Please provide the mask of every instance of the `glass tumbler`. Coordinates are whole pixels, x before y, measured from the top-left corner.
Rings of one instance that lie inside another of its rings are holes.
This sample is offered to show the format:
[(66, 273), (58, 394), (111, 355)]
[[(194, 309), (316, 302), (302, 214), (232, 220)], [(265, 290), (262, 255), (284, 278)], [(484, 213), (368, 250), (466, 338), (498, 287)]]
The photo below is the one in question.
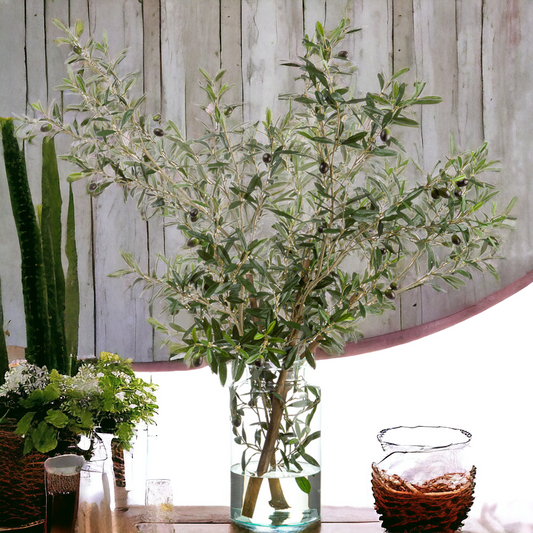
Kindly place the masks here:
[(379, 462), (372, 465), (372, 486), (376, 509), (381, 518), (383, 527), (390, 533), (412, 533), (425, 532), (452, 533), (458, 530), (466, 518), (474, 500), (475, 468), (470, 461), (468, 450), (472, 435), (464, 430), (439, 426), (427, 426), (405, 427), (401, 426), (382, 430), (377, 437), (385, 454)]
[(44, 464), (45, 476), (46, 508), (46, 533), (75, 533), (79, 497), (80, 479), (80, 472), (85, 463), (84, 457), (68, 454), (47, 459)]

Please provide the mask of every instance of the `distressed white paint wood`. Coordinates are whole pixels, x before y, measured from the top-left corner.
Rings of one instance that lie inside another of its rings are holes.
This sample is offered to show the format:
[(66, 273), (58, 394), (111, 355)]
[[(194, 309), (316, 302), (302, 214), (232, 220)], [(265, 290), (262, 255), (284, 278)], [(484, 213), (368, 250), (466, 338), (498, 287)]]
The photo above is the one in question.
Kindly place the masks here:
[[(459, 85), (458, 80), (457, 23), (455, 2), (432, 2), (424, 0), (415, 0), (415, 38), (416, 72), (418, 79), (428, 80), (424, 93), (428, 95), (439, 94), (443, 100), (439, 106), (421, 106), (420, 115), (422, 122), (422, 142), (423, 146), (421, 162), (425, 171), (429, 173), (438, 162), (437, 169), (442, 166), (449, 152), (450, 132), (457, 138), (458, 126), (458, 101)], [(422, 287), (422, 322), (435, 320), (442, 313), (446, 316), (474, 303), (476, 295), (471, 291), (456, 292), (449, 287), (445, 287), (449, 294), (448, 298), (443, 298), (430, 287)]]
[[(193, 1), (159, 0), (0, 0), (0, 115), (24, 114), (28, 101), (62, 98), (52, 90), (65, 74), (63, 62), (69, 51), (52, 43), (60, 33), (50, 22), (56, 17), (72, 25), (79, 17), (98, 39), (106, 28), (113, 52), (127, 45), (131, 48), (123, 69), (143, 71), (138, 91), (147, 91), (146, 111), (173, 120), (191, 136), (203, 131), (196, 119), (203, 114), (194, 104), (205, 101), (198, 85), (200, 65), (213, 75), (220, 67), (227, 70), (225, 81), (236, 84), (227, 96), (228, 103), (245, 103), (234, 114), (247, 120), (260, 120), (269, 106), (275, 115), (285, 110), (277, 95), (294, 90), (294, 70), (278, 64), (303, 52), (301, 40), (304, 31), (312, 36), (317, 19), (330, 29), (345, 13), (362, 31), (348, 37), (344, 47), (359, 67), (353, 84), (360, 93), (378, 90), (377, 71), (388, 74), (410, 65), (411, 71), (405, 78), (410, 84), (417, 78), (428, 81), (426, 93), (442, 95), (443, 105), (416, 110), (423, 129), (392, 132), (400, 136), (410, 154), (429, 170), (435, 160), (448, 154), (449, 132), (453, 132), (460, 147), (473, 148), (485, 138), (489, 141), (495, 158), (501, 158), (502, 173), (491, 178), (502, 191), (502, 204), (515, 194), (519, 196), (519, 224), (503, 250), (508, 259), (500, 265), (502, 287), (530, 271), (533, 264), (533, 240), (530, 208), (531, 196), (529, 131), (533, 104), (533, 82), (529, 60), (533, 42), (533, 2), (489, 0), (305, 0), (301, 2), (277, 0), (205, 0)], [(140, 360), (165, 359), (167, 354), (145, 320), (149, 313), (148, 297), (128, 289), (127, 280), (106, 277), (111, 271), (124, 267), (118, 250), (131, 251), (144, 268), (155, 268), (157, 253), (175, 254), (184, 244), (183, 237), (172, 228), (163, 229), (158, 218), (142, 222), (133, 201), (124, 202), (119, 188), (91, 201), (82, 182), (74, 183), (81, 295), (80, 353), (86, 356), (105, 348)], [(477, 279), (462, 292), (443, 295), (425, 289), (402, 295), (397, 311), (363, 324), (367, 336), (403, 329), (453, 313), (493, 292), (499, 285), (488, 276)], [(4, 167), (0, 164), (0, 274), (3, 282), (4, 314), (10, 322), (8, 343), (25, 345), (18, 243), (5, 181)], [(40, 197), (40, 143), (28, 151), (32, 189), (37, 204)], [(66, 150), (68, 140), (56, 138), (58, 152)], [(73, 169), (62, 161), (60, 171), (65, 176)], [(65, 218), (68, 186), (62, 185)], [(150, 310), (157, 315), (157, 305)]]
[[(225, 82), (235, 86), (226, 93), (225, 100), (228, 104), (241, 104), (243, 88), (242, 81), (241, 48), (242, 44), (240, 27), (241, 7), (240, 3), (233, 0), (221, 0), (220, 5), (220, 41), (221, 45), (220, 56), (220, 67), (226, 71), (224, 78)], [(233, 113), (233, 117), (240, 120), (243, 120), (243, 107), (238, 107)]]
[(282, 0), (275, 0), (266, 2), (259, 0), (242, 0), (242, 59), (243, 71), (244, 119), (250, 121), (264, 120), (266, 109), (270, 108), (274, 118), (286, 111), (286, 102), (278, 100), (278, 94), (294, 91), (294, 69), (280, 66), (280, 62), (303, 54), (301, 40), (303, 29), (303, 15), (301, 2), (286, 2)]
[[(78, 257), (78, 273), (80, 292), (79, 341), (79, 352), (81, 356), (89, 356), (96, 353), (95, 342), (95, 288), (93, 266), (93, 246), (92, 199), (87, 193), (87, 184), (84, 180), (73, 183), (73, 193), (75, 206), (76, 242)], [(79, 20), (85, 25), (84, 39), (89, 37), (89, 6), (87, 0), (70, 0), (65, 18), (59, 20), (72, 26)], [(72, 172), (76, 172), (75, 167), (65, 162), (60, 162), (60, 170), (62, 176), (67, 176)], [(53, 66), (50, 61), (48, 67), (58, 69), (60, 79), (65, 76), (65, 68), (64, 64)], [(61, 150), (61, 143), (68, 143), (67, 139), (56, 138), (56, 148), (58, 153), (67, 153)], [(70, 99), (68, 94), (62, 94), (64, 107), (68, 104)], [(62, 47), (62, 53), (68, 56), (69, 51), (66, 47)], [(53, 32), (56, 28), (50, 28), (49, 32)]]
[[(9, 0), (0, 0), (0, 7), (0, 116), (5, 117), (12, 116), (16, 113), (24, 113), (26, 106), (26, 68), (24, 51), (25, 41), (25, 9), (24, 2), (16, 2), (16, 6)], [(18, 239), (12, 213), (4, 166), (1, 162), (0, 167), (0, 278), (2, 282), (2, 293), (5, 325), (9, 333), (8, 344), (25, 344), (25, 328), (22, 291), (20, 276), (20, 251), (18, 245)], [(3, 150), (0, 146), (0, 153), (3, 154)], [(15, 27), (18, 31), (14, 32)]]
[[(393, 12), (392, 57), (392, 71), (397, 72), (405, 68), (410, 68), (409, 72), (403, 75), (399, 81), (405, 83), (407, 87), (406, 94), (413, 90), (413, 85), (416, 80), (416, 74), (415, 35), (413, 5), (413, 0), (393, 0), (392, 8)], [(422, 320), (421, 289), (417, 288), (405, 293), (401, 293), (397, 304), (401, 321), (401, 330), (421, 324)], [(416, 161), (421, 161), (422, 141), (421, 131), (417, 128), (401, 128), (396, 126), (391, 129), (394, 136), (400, 137), (408, 155)], [(414, 165), (410, 165), (408, 169), (403, 176), (409, 183), (415, 183), (418, 177), (415, 171)], [(409, 274), (406, 279), (406, 283), (410, 283), (414, 279), (414, 274)], [(412, 118), (416, 120), (420, 119), (419, 115), (413, 114)]]
[[(148, 316), (148, 296), (140, 293), (140, 287), (129, 289), (127, 280), (106, 277), (111, 273), (125, 267), (119, 251), (128, 251), (145, 270), (148, 263), (147, 226), (136, 211), (136, 203), (130, 199), (125, 203), (121, 187), (111, 186), (109, 192), (93, 199), (94, 241), (94, 268), (96, 284), (96, 352), (103, 350), (117, 352), (124, 356), (134, 357), (140, 361), (152, 359), (152, 331), (146, 320)], [(108, 30), (109, 44), (111, 50), (117, 51), (125, 47), (129, 47), (129, 54), (120, 67), (120, 71), (124, 73), (142, 68), (143, 55), (142, 42), (142, 27), (141, 4), (134, 0), (122, 0), (111, 2), (91, 1), (89, 12), (92, 33), (100, 38), (103, 30), (109, 28), (109, 20), (117, 21), (112, 32)], [(141, 88), (137, 88), (137, 92), (141, 93)]]
[(493, 180), (502, 191), (500, 203), (515, 195), (519, 198), (514, 212), (519, 217), (514, 235), (504, 245), (503, 254), (506, 258), (500, 268), (502, 286), (509, 284), (512, 279), (517, 279), (533, 267), (533, 233), (532, 208), (533, 192), (531, 174), (532, 159), (530, 137), (533, 100), (533, 73), (531, 67), (531, 51), (533, 47), (533, 3), (514, 0), (503, 3), (494, 0), (484, 1), (483, 38), (483, 100), (484, 134), (492, 149), (494, 157), (501, 160), (501, 173), (494, 175)]
[[(161, 60), (160, 53), (161, 31), (161, 13), (159, 0), (144, 0), (142, 7), (143, 33), (143, 65), (142, 88), (146, 95), (145, 112), (151, 115), (161, 114)], [(159, 218), (151, 218), (147, 221), (148, 241), (149, 245), (148, 270), (152, 271), (156, 264), (157, 254), (164, 253), (164, 230)], [(163, 337), (160, 333), (152, 330), (152, 339), (153, 360), (168, 360), (168, 351), (162, 348)], [(150, 304), (149, 311), (150, 315), (158, 317), (161, 309), (161, 303), (157, 301)]]

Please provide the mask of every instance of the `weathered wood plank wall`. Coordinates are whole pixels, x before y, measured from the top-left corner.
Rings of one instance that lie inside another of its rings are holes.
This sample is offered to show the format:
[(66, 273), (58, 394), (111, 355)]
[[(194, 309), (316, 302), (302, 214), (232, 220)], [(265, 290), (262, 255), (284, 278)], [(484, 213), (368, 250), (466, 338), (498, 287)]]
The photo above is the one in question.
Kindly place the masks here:
[[(193, 136), (201, 131), (196, 104), (204, 100), (198, 84), (198, 65), (211, 72), (225, 67), (227, 79), (235, 84), (229, 98), (244, 105), (236, 111), (246, 120), (258, 120), (268, 106), (277, 114), (285, 107), (276, 96), (293, 88), (293, 73), (278, 63), (302, 53), (301, 35), (312, 32), (317, 19), (332, 28), (344, 13), (363, 31), (350, 36), (345, 46), (359, 68), (353, 82), (358, 91), (376, 90), (378, 70), (388, 74), (409, 65), (409, 80), (422, 79), (428, 81), (428, 94), (440, 94), (444, 100), (440, 106), (420, 109), (421, 131), (405, 131), (402, 136), (409, 153), (427, 169), (447, 154), (450, 131), (462, 148), (474, 148), (487, 138), (495, 158), (501, 159), (503, 171), (492, 179), (502, 191), (501, 204), (518, 194), (518, 224), (503, 250), (507, 259), (499, 264), (502, 279), (498, 285), (490, 276), (478, 276), (465, 290), (444, 295), (425, 288), (402, 295), (397, 311), (365, 323), (363, 332), (368, 336), (404, 329), (445, 316), (471, 305), (529, 272), (533, 265), (532, 202), (530, 140), (533, 105), (533, 77), (529, 58), (533, 43), (533, 2), (525, 0), (255, 0), (0, 0), (0, 116), (30, 113), (29, 102), (57, 99), (63, 106), (70, 98), (53, 90), (64, 75), (65, 51), (52, 42), (60, 33), (51, 21), (56, 17), (71, 25), (79, 18), (98, 39), (106, 29), (112, 49), (130, 48), (124, 68), (143, 72), (137, 91), (147, 93), (147, 112), (161, 112)], [(167, 356), (145, 318), (158, 311), (138, 289), (129, 289), (126, 281), (106, 276), (123, 266), (118, 250), (130, 251), (144, 267), (157, 268), (156, 257), (159, 252), (170, 253), (184, 244), (173, 228), (164, 228), (158, 220), (142, 221), (131, 200), (125, 203), (119, 189), (91, 200), (82, 182), (74, 183), (81, 292), (80, 351), (85, 356), (105, 349), (134, 357), (139, 361), (164, 360)], [(20, 273), (20, 258), (3, 165), (0, 165), (0, 273), (10, 345), (25, 345), (25, 339)], [(34, 203), (40, 203), (40, 145), (26, 147)], [(65, 140), (57, 139), (58, 152), (66, 151)], [(72, 170), (63, 162), (60, 169), (65, 176)], [(62, 190), (66, 207), (68, 188), (65, 180)]]

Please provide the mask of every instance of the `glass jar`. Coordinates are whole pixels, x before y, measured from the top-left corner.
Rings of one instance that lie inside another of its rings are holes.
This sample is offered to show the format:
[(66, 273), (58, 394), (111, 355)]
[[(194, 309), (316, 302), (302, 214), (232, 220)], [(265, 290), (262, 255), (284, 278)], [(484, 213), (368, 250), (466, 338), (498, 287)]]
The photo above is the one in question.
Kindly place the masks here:
[(375, 502), (375, 507), (382, 520), (383, 527), (390, 533), (408, 532), (412, 533), (425, 532), (452, 533), (460, 528), (472, 505), (475, 480), (475, 468), (470, 461), (468, 450), (472, 435), (464, 430), (438, 426), (418, 426), (414, 427), (398, 427), (382, 430), (377, 437), (386, 455), (380, 462), (372, 464), (372, 486)]
[[(298, 529), (320, 519), (320, 484), (321, 480), (320, 455), (320, 389), (307, 383), (304, 377), (304, 363), (296, 364), (288, 372), (283, 372), (271, 364), (266, 363), (261, 366), (250, 365), (246, 377), (230, 387), (230, 404), (233, 439), (231, 450), (231, 519), (247, 528), (276, 529), (280, 526), (283, 530)], [(280, 380), (285, 380), (283, 387)]]

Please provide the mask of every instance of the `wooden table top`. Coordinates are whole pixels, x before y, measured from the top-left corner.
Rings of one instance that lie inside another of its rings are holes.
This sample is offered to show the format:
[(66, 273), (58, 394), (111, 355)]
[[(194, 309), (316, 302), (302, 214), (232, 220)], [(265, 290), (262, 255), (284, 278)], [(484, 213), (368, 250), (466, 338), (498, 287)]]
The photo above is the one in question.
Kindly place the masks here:
[[(154, 514), (153, 510), (144, 506), (133, 506), (116, 509), (111, 515), (105, 516), (99, 515), (98, 510), (94, 508), (81, 509), (78, 518), (78, 533), (213, 533), (245, 533), (250, 531), (230, 521), (229, 507), (221, 506), (176, 506), (162, 514)], [(322, 510), (322, 518), (320, 523), (316, 523), (301, 531), (307, 533), (383, 533), (377, 514), (373, 509), (360, 509), (348, 507), (336, 507), (324, 506)]]

